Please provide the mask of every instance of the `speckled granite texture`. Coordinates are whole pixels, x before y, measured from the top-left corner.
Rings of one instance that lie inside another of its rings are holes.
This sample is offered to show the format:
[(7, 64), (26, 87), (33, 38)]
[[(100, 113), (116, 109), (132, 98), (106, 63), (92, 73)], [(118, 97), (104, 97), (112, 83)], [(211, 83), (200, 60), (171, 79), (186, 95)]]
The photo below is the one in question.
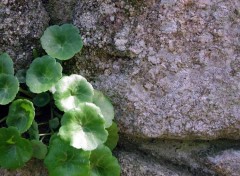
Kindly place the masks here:
[(14, 59), (15, 63), (15, 67), (17, 69), (26, 67), (32, 59), (32, 53), (33, 49), (39, 45), (38, 41), (43, 32), (48, 25), (49, 19), (48, 14), (42, 4), (41, 0), (30, 0), (32, 1), (24, 0), (0, 0), (0, 52), (6, 52)]
[[(239, 65), (240, 61), (239, 49), (240, 43), (240, 17), (239, 13), (240, 1), (221, 1), (217, 0), (209, 1), (205, 0), (197, 1), (117, 1), (97, 0), (93, 1), (83, 0), (77, 3), (73, 20), (74, 24), (80, 28), (84, 37), (85, 45), (89, 47), (89, 51), (77, 61), (76, 71), (93, 78), (94, 85), (108, 94), (117, 106), (117, 113), (116, 117), (122, 133), (130, 134), (135, 136), (161, 138), (184, 139), (210, 139), (227, 138), (240, 139), (240, 69)], [(94, 66), (94, 70), (85, 67), (81, 63), (85, 59)]]
[[(72, 23), (80, 29), (84, 42), (84, 50), (72, 60), (65, 63), (65, 68), (72, 73), (79, 73), (86, 77), (96, 88), (102, 90), (114, 103), (116, 114), (116, 120), (120, 129), (120, 143), (115, 153), (122, 167), (122, 176), (171, 176), (175, 175), (184, 176), (240, 176), (240, 140), (240, 0), (227, 1), (217, 0), (79, 0), (65, 0), (61, 1), (51, 0), (35, 0), (31, 1), (21, 0), (0, 0), (0, 52), (7, 51), (13, 58), (18, 69), (25, 67), (32, 58), (32, 49), (39, 46), (39, 38), (48, 24), (61, 24), (67, 22)], [(32, 168), (32, 162), (22, 170), (11, 172), (0, 170), (0, 175), (6, 176), (29, 175), (28, 168)], [(35, 176), (39, 173), (47, 175), (37, 163)]]

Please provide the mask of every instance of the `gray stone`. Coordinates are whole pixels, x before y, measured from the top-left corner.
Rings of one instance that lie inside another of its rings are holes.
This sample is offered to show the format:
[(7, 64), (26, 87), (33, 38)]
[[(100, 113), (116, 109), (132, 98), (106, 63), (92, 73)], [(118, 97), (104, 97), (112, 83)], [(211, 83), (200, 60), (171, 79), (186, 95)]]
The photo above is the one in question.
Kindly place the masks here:
[(19, 169), (13, 170), (0, 169), (0, 175), (3, 176), (48, 176), (48, 173), (42, 162), (42, 161), (34, 159), (30, 160), (25, 166)]
[(43, 32), (48, 25), (49, 18), (47, 13), (44, 8), (40, 0), (34, 0), (30, 1), (24, 0), (5, 0), (0, 2), (0, 52), (7, 52), (12, 58), (15, 62), (15, 65), (17, 69), (21, 68), (25, 68), (29, 64), (32, 57), (32, 50), (38, 46), (37, 43)]
[(95, 87), (102, 90), (112, 99), (116, 109), (116, 119), (120, 127), (120, 132), (134, 136), (175, 139), (214, 139), (223, 138), (240, 139), (240, 81), (239, 62), (240, 58), (239, 51), (240, 17), (236, 10), (240, 8), (239, 1), (202, 0), (166, 1), (155, 0), (149, 1), (134, 1), (80, 0), (76, 5), (73, 23), (79, 27), (83, 36), (85, 47), (84, 55), (75, 60), (76, 64), (73, 68), (74, 72), (82, 74), (91, 80)]
[(144, 158), (136, 153), (121, 151), (120, 150), (117, 154), (121, 167), (121, 176), (188, 176), (192, 175), (187, 172), (176, 170), (173, 166), (172, 168), (163, 164), (162, 165), (158, 163), (153, 160), (146, 157)]
[(62, 1), (56, 0), (49, 0), (46, 4), (46, 6), (48, 10), (49, 14), (51, 18), (51, 23), (55, 24), (72, 23), (73, 10), (76, 2), (78, 0), (60, 0)]
[(217, 174), (227, 176), (239, 176), (240, 174), (240, 150), (236, 150), (230, 149), (231, 150), (226, 150), (218, 153), (214, 156), (208, 157), (208, 163), (210, 166)]
[[(168, 140), (146, 139), (126, 137), (121, 136), (120, 144), (119, 144), (121, 148), (125, 148), (131, 151), (137, 150), (142, 152), (140, 153), (146, 153), (153, 158), (158, 161), (166, 161), (170, 163), (178, 166), (184, 168), (189, 171), (194, 175), (199, 176), (210, 176), (217, 175), (226, 171), (229, 167), (222, 166), (222, 172), (217, 170), (218, 165), (220, 165), (220, 159), (229, 165), (233, 165), (232, 170), (236, 172), (236, 166), (240, 163), (236, 162), (239, 158), (240, 159), (238, 155), (232, 155), (232, 153), (239, 153), (238, 149), (240, 146), (240, 141), (228, 140), (204, 141), (192, 141), (172, 140)], [(231, 153), (227, 151), (233, 151)], [(222, 155), (223, 152), (226, 155)], [(218, 163), (215, 161), (219, 161)]]

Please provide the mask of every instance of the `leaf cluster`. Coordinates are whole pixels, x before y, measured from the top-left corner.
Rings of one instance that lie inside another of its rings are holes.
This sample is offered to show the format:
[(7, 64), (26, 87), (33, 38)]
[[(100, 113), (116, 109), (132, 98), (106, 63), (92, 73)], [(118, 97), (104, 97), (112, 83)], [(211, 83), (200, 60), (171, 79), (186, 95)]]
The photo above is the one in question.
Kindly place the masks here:
[[(71, 58), (82, 49), (83, 45), (78, 28), (70, 24), (66, 24), (59, 26), (56, 25), (48, 27), (41, 38), (41, 44), (46, 53), (43, 56), (34, 58), (28, 69), (19, 70), (14, 74), (13, 61), (7, 53), (0, 54), (0, 167), (11, 169), (16, 169), (25, 165), (32, 157), (43, 160), (51, 176), (116, 176), (120, 175), (120, 167), (116, 158), (113, 156), (111, 151), (116, 147), (118, 139), (118, 129), (116, 123), (113, 122), (114, 118), (114, 110), (112, 105), (108, 98), (101, 92), (95, 89), (83, 76), (76, 74), (69, 75), (63, 74), (62, 62)], [(39, 55), (35, 49), (33, 55)], [(3, 113), (7, 109), (7, 114)]]

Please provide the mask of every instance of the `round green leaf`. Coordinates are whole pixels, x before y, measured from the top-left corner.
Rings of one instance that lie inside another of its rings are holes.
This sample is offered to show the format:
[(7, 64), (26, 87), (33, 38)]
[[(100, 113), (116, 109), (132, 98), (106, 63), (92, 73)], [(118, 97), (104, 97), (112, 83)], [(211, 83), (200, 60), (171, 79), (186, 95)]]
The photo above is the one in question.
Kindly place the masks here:
[(91, 152), (90, 160), (91, 170), (91, 176), (120, 176), (120, 166), (117, 160), (114, 156), (112, 156), (111, 150), (107, 147), (103, 145), (101, 145), (96, 149)]
[(33, 102), (35, 106), (39, 107), (43, 107), (47, 105), (50, 101), (50, 97), (49, 93), (45, 92), (38, 94), (33, 98)]
[(108, 134), (104, 127), (104, 120), (100, 110), (98, 107), (91, 103), (83, 103), (79, 105), (79, 109), (72, 110), (65, 112), (65, 113), (62, 118), (61, 123), (62, 125), (59, 131), (59, 134), (61, 138), (70, 143), (70, 145), (74, 147), (79, 149), (81, 148), (84, 150), (91, 150), (95, 149), (99, 145), (104, 143), (107, 139)]
[(16, 100), (11, 104), (9, 108), (9, 112), (6, 121), (7, 125), (10, 126), (16, 127), (20, 133), (26, 132), (30, 127), (31, 126), (34, 119), (35, 114), (35, 110), (33, 104), (29, 100), (23, 99), (19, 99), (17, 100)]
[(56, 116), (56, 118), (54, 118), (50, 120), (49, 121), (49, 126), (51, 129), (55, 129), (58, 128), (60, 123), (59, 124), (59, 120)]
[(45, 92), (46, 91), (50, 89), (54, 84), (58, 82), (58, 81), (62, 76), (62, 66), (54, 59), (49, 56), (42, 56), (44, 57), (37, 58), (31, 63), (30, 67), (27, 72), (26, 77), (26, 83), (32, 92), (37, 93)]
[(112, 121), (114, 118), (114, 109), (112, 104), (106, 96), (104, 96), (102, 92), (95, 90), (94, 89), (93, 103), (99, 107), (100, 108), (105, 120), (105, 127), (107, 128), (111, 126), (112, 125)]
[(21, 83), (25, 83), (26, 81), (26, 71), (28, 70), (24, 69), (21, 69), (17, 71), (15, 76), (16, 76), (20, 84)]
[(33, 122), (31, 126), (28, 131), (29, 137), (29, 139), (35, 140), (39, 140), (40, 136), (39, 135), (39, 131), (37, 122), (34, 120), (33, 121)]
[(12, 75), (8, 74), (0, 74), (0, 105), (5, 105), (13, 101), (17, 94), (19, 89), (19, 83), (17, 79), (17, 78)]
[(4, 53), (0, 55), (0, 74), (9, 74), (13, 75), (14, 73), (13, 62), (9, 55), (6, 53)]
[(94, 94), (92, 85), (83, 77), (79, 75), (73, 74), (71, 75), (62, 77), (59, 81), (55, 86), (55, 90), (52, 91), (56, 106), (61, 110), (65, 112), (67, 111), (78, 107), (80, 103), (87, 102), (92, 102), (93, 94)]
[(33, 157), (37, 158), (38, 159), (44, 159), (47, 153), (47, 146), (40, 141), (38, 140), (32, 140), (31, 142), (33, 150)]
[(10, 169), (14, 169), (22, 167), (31, 157), (32, 155), (32, 147), (31, 142), (21, 137), (18, 131), (13, 127), (9, 127), (11, 128), (0, 128), (0, 166), (4, 168)]
[(77, 53), (80, 51), (83, 45), (82, 41), (78, 28), (74, 26), (71, 24), (63, 24), (62, 26), (54, 25), (46, 29), (42, 37), (41, 38), (41, 43), (43, 48), (47, 53), (49, 55), (54, 58), (56, 58), (60, 60), (67, 60), (71, 58)]
[(49, 176), (89, 176), (90, 164), (89, 162), (90, 152), (79, 149), (74, 148), (62, 140), (57, 136), (53, 136), (53, 139), (50, 140), (50, 146), (49, 151), (44, 161), (44, 163), (47, 167), (49, 172)]
[(107, 129), (109, 136), (108, 134), (108, 138), (106, 142), (105, 141), (105, 145), (111, 149), (112, 151), (117, 145), (117, 143), (119, 139), (118, 130), (118, 129), (117, 125), (114, 121), (111, 126), (108, 128)]

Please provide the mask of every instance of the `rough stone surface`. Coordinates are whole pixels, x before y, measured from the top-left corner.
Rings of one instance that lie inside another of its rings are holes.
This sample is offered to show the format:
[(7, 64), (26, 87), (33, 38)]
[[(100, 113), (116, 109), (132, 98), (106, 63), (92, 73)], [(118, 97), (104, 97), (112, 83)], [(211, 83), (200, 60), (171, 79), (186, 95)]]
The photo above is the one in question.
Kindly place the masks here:
[(214, 156), (208, 157), (208, 162), (210, 165), (210, 166), (217, 174), (227, 176), (239, 176), (240, 172), (240, 150), (228, 150), (218, 153)]
[(16, 69), (22, 68), (27, 66), (32, 58), (32, 50), (38, 46), (38, 41), (43, 32), (48, 25), (49, 18), (47, 13), (44, 8), (40, 0), (34, 0), (30, 1), (26, 0), (1, 0), (0, 3), (0, 52), (7, 52), (12, 58), (15, 62)]
[(23, 168), (12, 171), (9, 171), (4, 169), (0, 169), (0, 175), (3, 176), (48, 176), (48, 173), (45, 167), (43, 166), (42, 161), (36, 160), (32, 159), (34, 160), (32, 160), (26, 164), (27, 165), (23, 167)]
[(48, 0), (50, 1), (46, 2), (46, 6), (48, 10), (49, 14), (51, 18), (51, 23), (56, 24), (70, 23), (72, 22), (73, 10), (75, 6), (77, 0), (60, 0), (62, 1), (56, 0)]
[(194, 176), (220, 175), (226, 172), (230, 169), (234, 173), (240, 173), (237, 169), (236, 169), (239, 163), (238, 161), (240, 157), (235, 154), (239, 152), (240, 142), (233, 140), (227, 140), (205, 141), (193, 141), (171, 140), (142, 139), (127, 137), (122, 137), (119, 144), (121, 148), (140, 151), (140, 153), (146, 153), (157, 161), (161, 162), (164, 161), (172, 164), (177, 165), (183, 169), (190, 171)]
[(153, 160), (148, 158), (143, 158), (142, 156), (135, 153), (129, 152), (119, 151), (117, 154), (122, 170), (121, 171), (121, 176), (188, 176), (192, 175), (186, 172), (181, 172), (173, 168), (171, 168), (167, 167), (169, 166), (161, 165)]
[(239, 49), (240, 43), (240, 17), (239, 13), (240, 1), (201, 0), (163, 1), (158, 0), (142, 1), (81, 0), (76, 4), (74, 19), (74, 24), (80, 28), (84, 39), (86, 49), (85, 56), (79, 57), (75, 71), (84, 75), (91, 79), (95, 87), (102, 90), (110, 96), (116, 106), (116, 117), (122, 133), (145, 137), (181, 139), (210, 139), (225, 138), (240, 139), (240, 69), (239, 65), (240, 61)]

